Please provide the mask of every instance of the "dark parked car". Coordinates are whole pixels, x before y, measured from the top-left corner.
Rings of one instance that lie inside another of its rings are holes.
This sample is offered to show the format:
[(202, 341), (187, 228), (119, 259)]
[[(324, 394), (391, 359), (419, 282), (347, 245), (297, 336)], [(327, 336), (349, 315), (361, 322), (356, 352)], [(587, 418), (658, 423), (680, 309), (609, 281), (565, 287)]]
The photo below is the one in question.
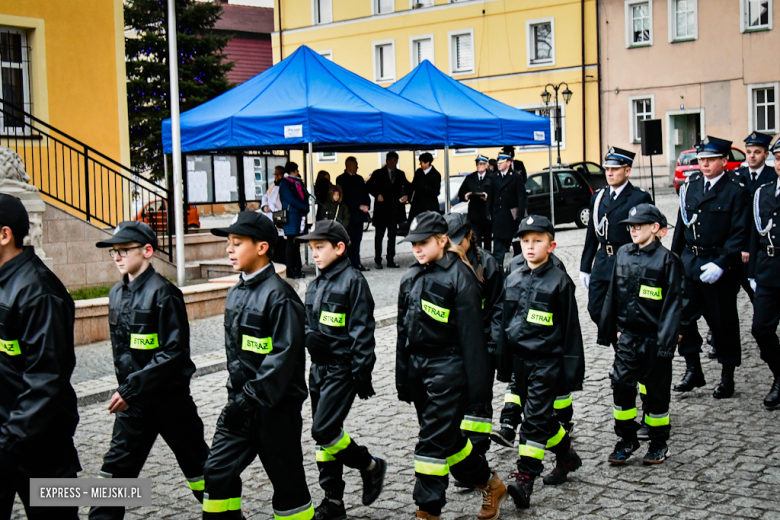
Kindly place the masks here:
[(604, 168), (600, 165), (589, 161), (584, 162), (571, 163), (568, 167), (576, 171), (582, 175), (593, 190), (599, 189), (607, 184)]
[[(593, 190), (586, 181), (583, 175), (571, 168), (559, 168), (553, 167), (555, 218), (556, 225), (566, 223), (573, 222), (580, 228), (587, 227), (590, 217), (589, 205)], [(528, 194), (528, 214), (542, 215), (550, 218), (550, 178), (549, 169), (530, 175), (526, 183), (526, 190)]]

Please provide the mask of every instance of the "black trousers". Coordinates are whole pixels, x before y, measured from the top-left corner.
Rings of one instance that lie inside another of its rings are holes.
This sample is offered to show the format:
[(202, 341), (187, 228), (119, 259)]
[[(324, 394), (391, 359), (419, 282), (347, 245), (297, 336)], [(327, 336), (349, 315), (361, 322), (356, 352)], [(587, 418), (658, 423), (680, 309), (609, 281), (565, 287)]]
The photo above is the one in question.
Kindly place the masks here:
[(469, 405), (461, 423), (461, 429), (466, 438), (470, 441), (473, 447), (473, 452), (477, 454), (484, 455), (488, 452), (491, 445), (490, 435), (492, 431), (492, 403), (488, 402), (477, 405)]
[(698, 331), (697, 320), (703, 316), (711, 330), (719, 361), (722, 365), (741, 366), (741, 346), (737, 300), (741, 267), (736, 269), (727, 269), (716, 283), (709, 284), (686, 277), (683, 301), (683, 316), (682, 339), (677, 348), (681, 356), (699, 354), (703, 341)]
[(361, 215), (352, 215), (347, 231), (350, 238), (350, 244), (347, 248), (347, 255), (354, 267), (359, 267), (362, 263), (360, 257), (360, 249), (363, 233), (363, 224), (362, 219), (358, 218)]
[(742, 267), (742, 275), (740, 279), (740, 285), (745, 292), (748, 296), (752, 304), (754, 301), (754, 292), (750, 285), (748, 275), (748, 264), (743, 262)]
[(393, 262), (395, 254), (395, 250), (397, 233), (397, 225), (394, 221), (390, 222), (374, 223), (375, 231), (375, 261), (377, 264), (381, 264), (384, 237), (386, 232), (388, 238), (387, 247), (387, 256), (386, 256), (388, 263)]
[(612, 381), (614, 405), (615, 433), (624, 440), (635, 441), (640, 424), (636, 422), (637, 415), (636, 398), (638, 383), (644, 382), (643, 387), (646, 393), (642, 397), (644, 417), (643, 422), (649, 426), (649, 440), (664, 443), (669, 439), (670, 430), (669, 409), (672, 381), (672, 358), (658, 358), (655, 340), (635, 336), (623, 331), (615, 347), (615, 359), (610, 376)]
[[(15, 496), (18, 494), (24, 506), (27, 520), (78, 520), (78, 507), (30, 507), (30, 478), (34, 475), (29, 475), (9, 467), (5, 467), (0, 470), (0, 520), (10, 520)], [(33, 476), (39, 478), (47, 477), (60, 478), (76, 478), (78, 474), (64, 475), (57, 472), (44, 471)]]
[(316, 458), (319, 471), (319, 483), (328, 498), (342, 501), (345, 484), (343, 477), (343, 466), (361, 470), (366, 470), (372, 461), (372, 457), (366, 448), (357, 444), (343, 429), (343, 425), (354, 401), (356, 395), (350, 365), (317, 365), (312, 362), (309, 378), (309, 384), (312, 406), (312, 436), (316, 443)]
[(588, 304), (587, 308), (591, 318), (597, 326), (599, 325), (602, 311), (609, 287), (610, 281), (608, 280), (590, 280), (588, 291)]
[(224, 423), (224, 409), (218, 420), (210, 455), (205, 467), (205, 488), (202, 518), (242, 519), (241, 504), (242, 483), (240, 475), (258, 455), (273, 487), (272, 505), (275, 518), (292, 518), (306, 520), (313, 518), (314, 511), (305, 476), (300, 438), (302, 433), (301, 403), (283, 401), (273, 408), (259, 408), (253, 411), (244, 425), (234, 430), (228, 429)]
[[(182, 394), (132, 404), (124, 411), (116, 415), (110, 447), (103, 460), (100, 476), (106, 478), (137, 478), (158, 436), (162, 437), (173, 452), (190, 488), (198, 501), (202, 501), (204, 485), (204, 465), (209, 455), (209, 449), (204, 439), (204, 429), (203, 424), (197, 412), (197, 407), (189, 394)], [(90, 520), (118, 519), (124, 518), (125, 507), (92, 507), (89, 513)]]
[(753, 322), (751, 331), (758, 345), (761, 357), (768, 365), (775, 378), (780, 378), (780, 342), (777, 335), (777, 328), (780, 321), (780, 287), (769, 287), (758, 285), (755, 293)]
[(492, 250), (492, 221), (488, 220), (470, 220), (470, 222), (475, 238), (474, 240), (475, 244), (489, 252)]
[(511, 251), (512, 239), (494, 238), (494, 248), (493, 255), (496, 260), (499, 264), (499, 265), (503, 270), (505, 254)]
[(471, 443), (463, 434), (460, 427), (465, 411), (466, 389), (467, 381), (462, 358), (456, 355), (429, 358), (412, 354), (409, 363), (409, 377), (412, 384), (412, 395), (420, 429), (415, 450), (415, 468), (416, 480), (413, 497), (419, 509), (437, 517), (446, 503), (446, 490), (448, 486), (448, 473), (461, 482), (471, 485), (485, 485), (492, 475), (485, 456), (475, 452)]
[[(521, 385), (518, 381), (517, 375), (513, 372), (505, 394), (505, 403), (501, 413), (500, 423), (503, 427), (507, 427), (514, 430), (522, 422), (523, 408), (522, 404), (527, 400), (527, 388), (525, 384)], [(562, 395), (556, 396), (554, 403), (554, 413), (555, 419), (566, 429), (570, 429), (573, 416), (572, 393), (568, 393)]]
[(565, 393), (563, 362), (560, 357), (526, 360), (514, 355), (514, 371), (518, 378), (518, 383), (527, 387), (527, 397), (524, 407), (525, 418), (520, 429), (518, 471), (529, 476), (538, 476), (543, 471), (543, 459), (545, 451), (549, 450), (559, 456), (567, 453), (571, 445), (570, 438), (555, 416), (555, 403), (557, 396)]
[(285, 253), (288, 272), (289, 275), (297, 276), (302, 273), (302, 263), (300, 251), (300, 243), (294, 239), (301, 234), (294, 235), (286, 235)]

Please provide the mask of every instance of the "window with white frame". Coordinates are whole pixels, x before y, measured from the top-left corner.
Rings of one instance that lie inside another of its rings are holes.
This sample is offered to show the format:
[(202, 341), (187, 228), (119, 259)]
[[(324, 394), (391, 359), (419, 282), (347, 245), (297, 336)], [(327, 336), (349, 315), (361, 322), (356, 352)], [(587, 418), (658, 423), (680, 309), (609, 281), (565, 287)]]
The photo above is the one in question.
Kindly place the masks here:
[(380, 42), (374, 42), (373, 46), (374, 50), (374, 78), (375, 82), (395, 81), (395, 65), (394, 42), (391, 40)]
[(776, 133), (780, 130), (778, 122), (778, 83), (769, 83), (767, 84), (749, 85), (749, 98), (751, 131), (758, 131), (768, 133)]
[[(558, 107), (560, 110), (560, 124), (559, 135), (556, 135), (555, 128), (555, 122), (557, 110), (553, 105), (525, 105), (515, 106), (517, 108), (533, 114), (544, 117), (549, 117), (550, 121), (550, 136), (552, 136), (552, 146), (557, 146), (560, 139), (561, 149), (565, 149), (565, 139), (566, 135), (565, 120), (565, 105), (561, 99)], [(540, 147), (547, 148), (546, 145), (528, 145), (515, 147), (518, 152), (538, 150)]]
[(669, 0), (669, 7), (670, 17), (669, 21), (670, 33), (670, 41), (682, 41), (695, 39), (698, 37), (697, 18), (697, 0)]
[(464, 31), (450, 32), (450, 74), (457, 74), (470, 73), (474, 71), (474, 58), (473, 35), (473, 30)]
[(453, 155), (456, 156), (467, 156), (476, 155), (479, 149), (475, 148), (463, 148), (461, 149), (457, 149), (453, 150)]
[(653, 41), (652, 32), (652, 0), (626, 0), (625, 6), (626, 14), (626, 46), (629, 47), (652, 45)]
[(332, 16), (332, 0), (312, 0), (313, 14), (313, 25), (331, 23), (333, 19)]
[(374, 14), (383, 14), (390, 13), (394, 12), (394, 0), (371, 0), (372, 2)]
[(333, 55), (332, 50), (325, 50), (323, 51), (317, 51), (320, 55), (330, 61), (333, 61)]
[(653, 118), (653, 96), (647, 96), (645, 97), (632, 97), (628, 99), (631, 104), (631, 138), (632, 142), (637, 143), (641, 142), (642, 137), (641, 132), (641, 121)]
[(528, 66), (555, 65), (554, 26), (554, 22), (552, 18), (548, 19), (534, 20), (527, 21), (526, 26), (528, 38), (527, 44)]
[(29, 74), (30, 70), (29, 51), (26, 32), (15, 28), (0, 26), (0, 76), (2, 80), (2, 98), (5, 102), (4, 108), (6, 112), (0, 111), (0, 134), (14, 134), (23, 133), (23, 115), (15, 109), (32, 112), (32, 105)]
[(410, 0), (410, 7), (411, 9), (415, 9), (425, 7), (429, 7), (434, 6), (434, 0)]
[(317, 163), (333, 163), (337, 162), (337, 152), (317, 152)]
[(411, 68), (414, 68), (427, 59), (431, 64), (435, 64), (434, 56), (433, 35), (422, 37), (412, 37), (411, 42)]
[(742, 31), (763, 30), (772, 29), (772, 6), (773, 2), (770, 0), (741, 0), (742, 4), (742, 10), (741, 14), (742, 24)]
[(413, 153), (415, 153), (415, 159), (418, 160), (420, 155), (424, 153), (430, 153), (433, 158), (437, 158), (438, 154), (438, 150), (417, 150)]

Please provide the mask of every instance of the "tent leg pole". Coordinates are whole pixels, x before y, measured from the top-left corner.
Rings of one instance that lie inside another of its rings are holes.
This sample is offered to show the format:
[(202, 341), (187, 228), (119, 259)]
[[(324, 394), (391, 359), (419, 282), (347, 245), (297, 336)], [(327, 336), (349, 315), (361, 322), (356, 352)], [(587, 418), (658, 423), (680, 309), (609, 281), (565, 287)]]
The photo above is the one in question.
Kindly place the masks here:
[(554, 181), (552, 159), (552, 141), (548, 149), (549, 151), (549, 174), (550, 196), (551, 222), (554, 228), (555, 224), (555, 220), (554, 197)]
[(451, 212), (450, 176), (449, 165), (449, 147), (445, 145), (444, 150), (444, 159), (445, 181), (445, 197), (444, 208), (445, 214), (450, 214)]
[[(313, 193), (314, 187), (314, 178), (313, 155), (313, 145), (310, 141), (308, 144), (309, 178), (309, 187)], [(310, 196), (309, 202), (310, 208), (311, 222), (314, 223), (316, 219), (315, 207), (315, 203)], [(319, 271), (318, 267), (315, 262), (315, 276), (319, 276)], [(308, 259), (308, 248), (306, 254)]]
[(171, 122), (173, 173), (173, 203), (175, 216), (176, 254), (177, 285), (182, 288), (186, 283), (185, 257), (184, 226), (183, 190), (182, 181), (182, 165), (179, 100), (177, 45), (177, 27), (175, 15), (175, 0), (168, 0), (168, 24), (167, 29), (169, 52), (170, 96)]

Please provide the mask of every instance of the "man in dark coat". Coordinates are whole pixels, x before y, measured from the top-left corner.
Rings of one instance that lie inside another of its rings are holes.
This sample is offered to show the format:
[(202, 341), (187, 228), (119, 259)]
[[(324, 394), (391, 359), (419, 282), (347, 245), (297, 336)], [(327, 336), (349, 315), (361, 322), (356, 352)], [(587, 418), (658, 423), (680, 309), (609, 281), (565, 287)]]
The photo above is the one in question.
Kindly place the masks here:
[(489, 197), (494, 175), (488, 171), (488, 158), (483, 155), (479, 155), (476, 160), (477, 170), (466, 177), (458, 192), (458, 198), (462, 201), (468, 201), (468, 220), (474, 233), (476, 244), (490, 253), (492, 247), (492, 223), (490, 219), (491, 210), (490, 205), (492, 201)]
[(363, 223), (369, 219), (370, 200), (369, 193), (363, 178), (357, 174), (358, 168), (358, 162), (354, 156), (349, 156), (345, 162), (345, 171), (336, 180), (336, 184), (343, 188), (343, 199), (349, 210), (351, 218), (347, 228), (350, 238), (347, 254), (353, 266), (360, 271), (368, 271), (369, 269), (363, 266), (360, 257), (360, 249), (363, 232)]
[(520, 175), (512, 169), (512, 157), (502, 152), (498, 157), (498, 169), (492, 180), (491, 191), (488, 196), (488, 200), (492, 200), (491, 206), (492, 226), (494, 241), (494, 256), (502, 267), (505, 254), (510, 251), (511, 242), (518, 228), (519, 221), (525, 215), (527, 204), (527, 195), (525, 187)]
[(407, 194), (410, 190), (410, 184), (406, 178), (406, 174), (397, 168), (398, 155), (395, 151), (387, 152), (385, 166), (373, 172), (366, 185), (367, 190), (375, 199), (374, 210), (372, 222), (375, 228), (375, 263), (377, 269), (382, 269), (382, 247), (385, 231), (388, 237), (387, 256), (387, 268), (396, 268), (401, 267), (394, 262), (397, 224), (405, 219), (405, 210), (404, 205), (407, 199)]
[(410, 223), (418, 214), (427, 211), (432, 211), (439, 212), (439, 206), (438, 197), (441, 190), (441, 174), (432, 166), (433, 156), (427, 152), (420, 155), (419, 159), (420, 167), (415, 172), (411, 186), (412, 193), (411, 198), (411, 206), (409, 216)]

